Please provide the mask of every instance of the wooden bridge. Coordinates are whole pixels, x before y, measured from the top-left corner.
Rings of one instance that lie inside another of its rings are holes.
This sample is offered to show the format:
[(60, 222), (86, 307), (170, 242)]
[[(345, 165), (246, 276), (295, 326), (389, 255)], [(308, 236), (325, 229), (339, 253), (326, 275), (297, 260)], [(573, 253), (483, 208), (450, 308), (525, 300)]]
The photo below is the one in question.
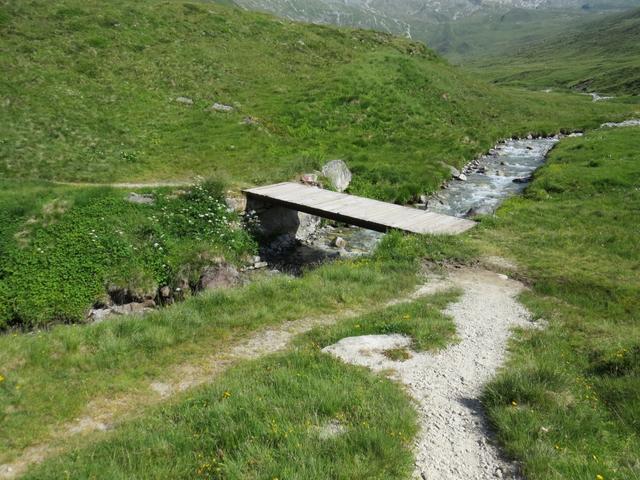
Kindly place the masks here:
[(263, 203), (287, 208), (361, 227), (382, 232), (395, 229), (421, 234), (459, 234), (473, 227), (475, 222), (468, 220), (370, 199), (291, 182), (275, 184), (243, 190), (249, 200), (258, 200)]

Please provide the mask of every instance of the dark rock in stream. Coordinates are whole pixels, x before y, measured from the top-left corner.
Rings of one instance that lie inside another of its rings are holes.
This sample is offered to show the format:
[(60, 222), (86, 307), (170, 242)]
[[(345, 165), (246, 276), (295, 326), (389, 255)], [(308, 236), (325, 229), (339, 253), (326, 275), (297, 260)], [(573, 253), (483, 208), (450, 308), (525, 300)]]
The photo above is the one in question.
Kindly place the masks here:
[(519, 184), (524, 184), (529, 183), (532, 179), (534, 177), (530, 176), (527, 176), (529, 177), (521, 177), (515, 178), (511, 181), (514, 183)]

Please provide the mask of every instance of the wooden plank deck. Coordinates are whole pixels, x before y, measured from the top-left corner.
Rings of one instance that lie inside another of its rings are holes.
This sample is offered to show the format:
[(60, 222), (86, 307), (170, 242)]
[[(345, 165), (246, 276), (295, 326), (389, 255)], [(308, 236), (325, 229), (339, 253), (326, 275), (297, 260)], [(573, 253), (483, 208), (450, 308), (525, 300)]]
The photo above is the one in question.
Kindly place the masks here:
[(396, 229), (419, 234), (459, 234), (473, 227), (475, 222), (468, 220), (370, 199), (291, 182), (275, 184), (243, 190), (248, 198), (258, 199), (264, 202), (370, 229), (384, 232), (392, 229)]

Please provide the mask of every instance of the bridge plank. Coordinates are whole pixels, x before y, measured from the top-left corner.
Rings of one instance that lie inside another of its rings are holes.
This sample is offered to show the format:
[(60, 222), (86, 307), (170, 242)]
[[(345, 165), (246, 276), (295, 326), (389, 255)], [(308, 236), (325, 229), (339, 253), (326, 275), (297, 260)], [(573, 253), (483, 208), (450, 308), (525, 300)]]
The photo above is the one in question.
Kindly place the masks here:
[(475, 222), (468, 220), (366, 198), (332, 191), (292, 182), (281, 183), (243, 190), (248, 198), (255, 198), (267, 203), (281, 206), (371, 229), (381, 231), (396, 229), (422, 234), (459, 234), (473, 227)]

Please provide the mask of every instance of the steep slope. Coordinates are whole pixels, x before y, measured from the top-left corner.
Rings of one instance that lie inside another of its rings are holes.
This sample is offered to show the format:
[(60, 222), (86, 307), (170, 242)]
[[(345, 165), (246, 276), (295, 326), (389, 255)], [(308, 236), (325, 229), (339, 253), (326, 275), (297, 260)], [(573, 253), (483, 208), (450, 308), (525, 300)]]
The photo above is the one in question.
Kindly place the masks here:
[(497, 82), (542, 88), (553, 87), (573, 88), (582, 91), (621, 94), (640, 94), (640, 8), (625, 13), (613, 15), (588, 23), (542, 42), (535, 42), (520, 48), (512, 54), (484, 64), (482, 68), (486, 71), (488, 76)]
[(0, 121), (4, 127), (0, 144), (0, 173), (3, 177), (76, 181), (178, 180), (213, 175), (239, 185), (286, 179), (331, 157), (344, 158), (355, 171), (354, 192), (403, 202), (420, 193), (435, 189), (449, 173), (443, 162), (459, 166), (492, 145), (499, 137), (589, 126), (625, 110), (624, 106), (602, 106), (597, 110), (584, 98), (537, 94), (494, 88), (451, 66), (422, 45), (378, 33), (298, 24), (213, 3), (143, 0), (133, 4), (123, 0), (107, 2), (71, 0), (52, 2), (37, 0), (31, 3), (13, 2), (4, 5), (0, 19), (2, 42), (0, 93)]

